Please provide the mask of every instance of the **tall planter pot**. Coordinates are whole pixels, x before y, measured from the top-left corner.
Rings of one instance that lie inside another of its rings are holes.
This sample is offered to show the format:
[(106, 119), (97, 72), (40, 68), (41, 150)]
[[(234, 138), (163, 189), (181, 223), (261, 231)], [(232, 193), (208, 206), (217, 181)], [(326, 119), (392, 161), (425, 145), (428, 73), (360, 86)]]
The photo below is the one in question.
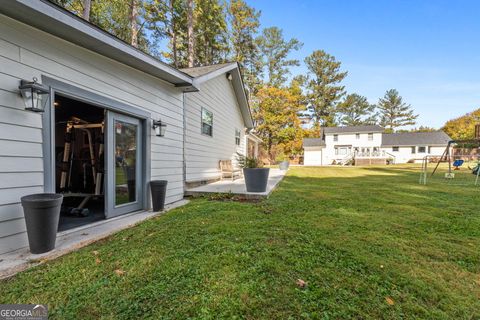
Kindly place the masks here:
[(283, 161), (279, 162), (279, 169), (283, 171), (284, 171), (288, 170), (289, 166), (289, 161)]
[(31, 253), (36, 254), (44, 253), (53, 250), (55, 246), (57, 232), (63, 195), (61, 194), (43, 193), (41, 194), (34, 194), (22, 197), (21, 202), (23, 207), (26, 224), (28, 239)]
[(160, 211), (164, 209), (166, 194), (167, 187), (168, 181), (164, 180), (154, 180), (150, 182), (151, 193), (152, 197), (152, 201), (153, 211), (155, 212)]
[(243, 171), (247, 192), (265, 192), (267, 187), (269, 172), (270, 168), (244, 168)]

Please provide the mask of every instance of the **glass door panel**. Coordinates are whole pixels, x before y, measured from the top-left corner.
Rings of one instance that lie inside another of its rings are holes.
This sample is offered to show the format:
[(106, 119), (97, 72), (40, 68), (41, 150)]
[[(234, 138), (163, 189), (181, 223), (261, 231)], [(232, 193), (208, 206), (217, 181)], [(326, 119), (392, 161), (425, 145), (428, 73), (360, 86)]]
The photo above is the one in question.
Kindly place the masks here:
[(142, 154), (141, 123), (138, 119), (114, 113), (109, 111), (108, 117), (107, 176), (107, 217), (111, 217), (141, 209), (143, 207), (142, 198), (143, 175)]

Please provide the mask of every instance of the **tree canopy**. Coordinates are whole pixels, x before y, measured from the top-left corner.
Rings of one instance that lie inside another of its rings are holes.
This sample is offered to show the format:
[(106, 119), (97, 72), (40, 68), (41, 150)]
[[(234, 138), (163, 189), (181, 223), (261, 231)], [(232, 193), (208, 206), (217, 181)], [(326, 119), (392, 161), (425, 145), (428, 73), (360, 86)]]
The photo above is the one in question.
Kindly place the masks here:
[[(417, 116), (395, 89), (388, 90), (375, 107), (362, 95), (354, 93), (348, 94), (343, 83), (348, 74), (336, 57), (323, 50), (315, 50), (302, 61), (291, 56), (304, 45), (296, 38), (286, 39), (282, 29), (277, 26), (262, 28), (260, 22), (261, 12), (248, 4), (246, 0), (50, 0), (107, 31), (124, 41), (178, 68), (208, 65), (230, 61), (239, 61), (254, 118), (258, 125), (256, 130), (262, 138), (271, 160), (279, 153), (289, 155), (302, 153), (302, 137), (320, 136), (319, 126), (356, 125), (379, 123), (391, 131), (400, 129), (404, 126), (415, 124)], [(446, 123), (445, 128), (453, 136), (468, 136), (462, 133), (454, 134), (452, 128), (459, 126), (470, 132), (470, 120), (458, 119)], [(291, 76), (291, 68), (299, 66), (303, 62), (307, 70), (305, 74)], [(418, 130), (430, 130), (422, 127)]]
[(353, 93), (355, 94), (348, 94), (342, 102), (338, 104), (339, 120), (340, 124), (344, 126), (352, 126), (367, 125), (376, 124), (377, 122), (376, 106), (369, 103), (366, 97)]
[(480, 109), (477, 109), (460, 117), (447, 121), (443, 127), (442, 130), (449, 135), (452, 139), (457, 140), (464, 140), (471, 139), (475, 138), (475, 125), (480, 122)]
[(306, 79), (306, 85), (308, 101), (308, 108), (315, 126), (318, 128), (321, 126), (331, 126), (335, 125), (335, 118), (337, 110), (337, 102), (345, 95), (345, 88), (341, 83), (348, 74), (346, 71), (341, 71), (341, 62), (337, 61), (335, 57), (322, 50), (316, 50), (309, 56), (304, 59), (309, 72)]
[(380, 116), (380, 124), (384, 127), (389, 131), (394, 131), (398, 128), (404, 126), (411, 125), (415, 125), (418, 115), (415, 115), (411, 105), (405, 103), (399, 93), (396, 89), (391, 89), (386, 91), (384, 97), (380, 98), (377, 106), (379, 110)]

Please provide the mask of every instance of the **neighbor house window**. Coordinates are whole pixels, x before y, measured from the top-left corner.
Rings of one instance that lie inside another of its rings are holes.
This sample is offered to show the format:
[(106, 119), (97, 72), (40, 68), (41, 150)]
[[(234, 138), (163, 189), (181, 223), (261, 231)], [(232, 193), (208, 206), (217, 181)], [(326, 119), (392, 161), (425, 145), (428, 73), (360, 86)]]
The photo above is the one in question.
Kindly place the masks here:
[(393, 148), (392, 146), (392, 151), (394, 152), (398, 152), (399, 151), (399, 147), (398, 146), (394, 146)]
[(336, 141), (338, 141), (338, 135), (336, 134), (333, 135), (333, 140)]
[(428, 153), (431, 154), (432, 152), (432, 148), (430, 145), (428, 148)]
[(240, 145), (241, 135), (241, 131), (237, 129), (235, 129), (235, 143), (238, 147)]
[(357, 140), (360, 139), (360, 134), (358, 133), (357, 132), (356, 137)]
[(426, 151), (426, 147), (424, 146), (420, 146), (422, 147), (418, 147), (418, 153), (425, 153)]
[(202, 134), (210, 136), (214, 135), (213, 134), (213, 116), (212, 112), (209, 111), (204, 108), (202, 108), (201, 113), (201, 130)]
[(368, 139), (369, 141), (373, 141), (373, 133), (368, 133)]
[(416, 153), (416, 148), (417, 147), (413, 146), (411, 148), (411, 153), (414, 154)]

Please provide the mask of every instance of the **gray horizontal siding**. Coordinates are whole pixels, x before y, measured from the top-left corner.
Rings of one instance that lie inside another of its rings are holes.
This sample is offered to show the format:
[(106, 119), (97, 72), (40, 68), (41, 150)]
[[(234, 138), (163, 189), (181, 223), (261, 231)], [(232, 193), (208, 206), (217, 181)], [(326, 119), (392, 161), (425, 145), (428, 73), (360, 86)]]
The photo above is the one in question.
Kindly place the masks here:
[(166, 135), (162, 137), (151, 136), (151, 179), (168, 179), (167, 203), (183, 199), (183, 97), (179, 89), (156, 78), (53, 36), (4, 16), (0, 14), (0, 253), (10, 251), (27, 245), (22, 209), (19, 202), (21, 196), (43, 191), (42, 115), (24, 111), (23, 102), (18, 93), (18, 86), (21, 79), (30, 79), (44, 75), (89, 91), (150, 112), (153, 119), (160, 119), (168, 124)]
[[(186, 180), (189, 182), (205, 180), (216, 178), (220, 176), (220, 171), (218, 165), (219, 160), (234, 159), (236, 152), (245, 153), (244, 136), (244, 123), (231, 83), (222, 75), (208, 81), (202, 85), (199, 92), (191, 93), (186, 95), (186, 131), (185, 146), (186, 168)], [(201, 110), (202, 106), (213, 113), (213, 135), (212, 137), (201, 134)], [(235, 129), (241, 130), (240, 146), (235, 146)]]

